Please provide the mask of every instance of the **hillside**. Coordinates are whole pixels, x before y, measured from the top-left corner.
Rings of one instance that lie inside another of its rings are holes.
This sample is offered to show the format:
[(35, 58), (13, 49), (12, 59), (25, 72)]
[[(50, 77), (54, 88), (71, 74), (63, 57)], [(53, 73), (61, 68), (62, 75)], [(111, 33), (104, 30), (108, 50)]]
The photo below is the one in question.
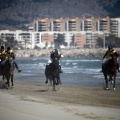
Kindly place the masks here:
[(120, 15), (119, 10), (120, 12), (120, 4), (119, 0), (16, 0), (0, 0), (0, 29), (2, 30), (6, 29), (13, 30), (20, 29), (24, 30), (27, 29), (28, 24), (32, 23), (34, 19), (39, 18), (44, 18), (46, 17), (51, 18), (55, 18), (64, 17), (62, 18), (71, 17), (92, 17), (90, 16), (99, 17), (109, 16), (112, 17), (119, 17)]

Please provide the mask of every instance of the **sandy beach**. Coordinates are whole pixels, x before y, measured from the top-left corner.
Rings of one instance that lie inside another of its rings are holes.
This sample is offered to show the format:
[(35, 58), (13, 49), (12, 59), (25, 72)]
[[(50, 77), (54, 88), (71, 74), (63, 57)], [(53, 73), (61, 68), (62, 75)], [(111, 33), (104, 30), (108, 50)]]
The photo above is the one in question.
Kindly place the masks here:
[(63, 84), (56, 87), (56, 91), (52, 91), (52, 87), (48, 84), (48, 85), (42, 82), (35, 82), (37, 83), (29, 82), (18, 82), (14, 81), (15, 86), (13, 87), (15, 88), (10, 88), (7, 90), (1, 87), (5, 84), (4, 83), (0, 77), (1, 90), (0, 88), (0, 120), (53, 120), (64, 120), (68, 119), (73, 120), (120, 120), (120, 87), (119, 89), (118, 87), (116, 91), (110, 90), (103, 90), (103, 88), (99, 87), (88, 87), (73, 85), (67, 85)]

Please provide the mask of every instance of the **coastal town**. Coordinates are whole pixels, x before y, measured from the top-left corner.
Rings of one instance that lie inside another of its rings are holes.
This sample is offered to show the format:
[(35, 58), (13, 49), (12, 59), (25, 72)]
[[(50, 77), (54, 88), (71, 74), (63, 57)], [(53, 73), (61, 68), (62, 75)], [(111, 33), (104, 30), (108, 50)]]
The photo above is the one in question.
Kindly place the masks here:
[(0, 120), (120, 120), (120, 11), (120, 0), (0, 0), (0, 47), (1, 45), (0, 54)]
[[(77, 18), (71, 18), (65, 19), (61, 18), (57, 19), (53, 18), (52, 19), (46, 18), (40, 18), (33, 21), (32, 25), (28, 26), (28, 31), (18, 30), (14, 31), (6, 30), (0, 30), (0, 36), (1, 44), (5, 44), (6, 39), (13, 39), (13, 43), (15, 41), (17, 41), (18, 45), (17, 43), (16, 49), (34, 49), (39, 48), (37, 49), (52, 48), (56, 48), (56, 46), (62, 49), (62, 48), (66, 49), (65, 48), (69, 49), (70, 48), (91, 48), (96, 48), (103, 47), (103, 48), (107, 47), (106, 42), (106, 37), (109, 37), (111, 34), (118, 38), (120, 37), (120, 32), (119, 28), (120, 24), (120, 18), (112, 18), (108, 17), (102, 18), (96, 18), (92, 17), (88, 18), (81, 18), (75, 17)], [(101, 40), (102, 44), (100, 47), (98, 43), (99, 38)], [(118, 43), (114, 46), (119, 47)]]

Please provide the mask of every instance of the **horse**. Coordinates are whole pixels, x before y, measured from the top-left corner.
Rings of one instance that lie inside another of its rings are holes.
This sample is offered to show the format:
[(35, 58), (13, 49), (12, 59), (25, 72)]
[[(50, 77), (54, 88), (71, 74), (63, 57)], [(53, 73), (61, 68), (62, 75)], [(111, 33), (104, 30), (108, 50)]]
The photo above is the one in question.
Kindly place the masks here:
[[(113, 90), (115, 90), (116, 79), (117, 71), (117, 63), (118, 65), (117, 60), (117, 55), (115, 52), (112, 56), (112, 59), (108, 60), (107, 62), (102, 64), (102, 70), (105, 80), (106, 85), (106, 89), (110, 89), (108, 87), (108, 80), (111, 81), (112, 80), (112, 76), (113, 78)], [(109, 80), (108, 78), (109, 75)], [(111, 83), (112, 83), (112, 82), (111, 82)]]
[(49, 64), (51, 65), (47, 65), (45, 71), (46, 81), (46, 85), (48, 82), (48, 78), (50, 80), (50, 84), (53, 85), (53, 92), (55, 89), (55, 85), (59, 85), (61, 83), (60, 80), (60, 74), (59, 61), (56, 57), (55, 60), (54, 58), (52, 63)]
[(9, 57), (8, 61), (7, 59), (6, 61), (2, 67), (2, 70), (0, 70), (0, 75), (4, 76), (3, 77), (3, 81), (5, 77), (7, 81), (6, 83), (7, 87), (7, 88), (11, 86), (10, 85), (9, 81), (11, 77), (12, 88), (14, 86), (13, 82), (14, 72), (14, 62), (12, 57)]

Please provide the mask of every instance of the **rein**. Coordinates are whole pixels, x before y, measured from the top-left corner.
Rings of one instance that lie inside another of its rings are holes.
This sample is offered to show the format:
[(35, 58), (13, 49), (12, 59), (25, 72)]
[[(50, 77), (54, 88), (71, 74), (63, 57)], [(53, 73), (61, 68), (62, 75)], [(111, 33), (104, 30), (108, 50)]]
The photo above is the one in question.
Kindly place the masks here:
[(53, 64), (58, 67), (59, 66), (59, 62), (57, 58), (56, 57), (53, 61)]

